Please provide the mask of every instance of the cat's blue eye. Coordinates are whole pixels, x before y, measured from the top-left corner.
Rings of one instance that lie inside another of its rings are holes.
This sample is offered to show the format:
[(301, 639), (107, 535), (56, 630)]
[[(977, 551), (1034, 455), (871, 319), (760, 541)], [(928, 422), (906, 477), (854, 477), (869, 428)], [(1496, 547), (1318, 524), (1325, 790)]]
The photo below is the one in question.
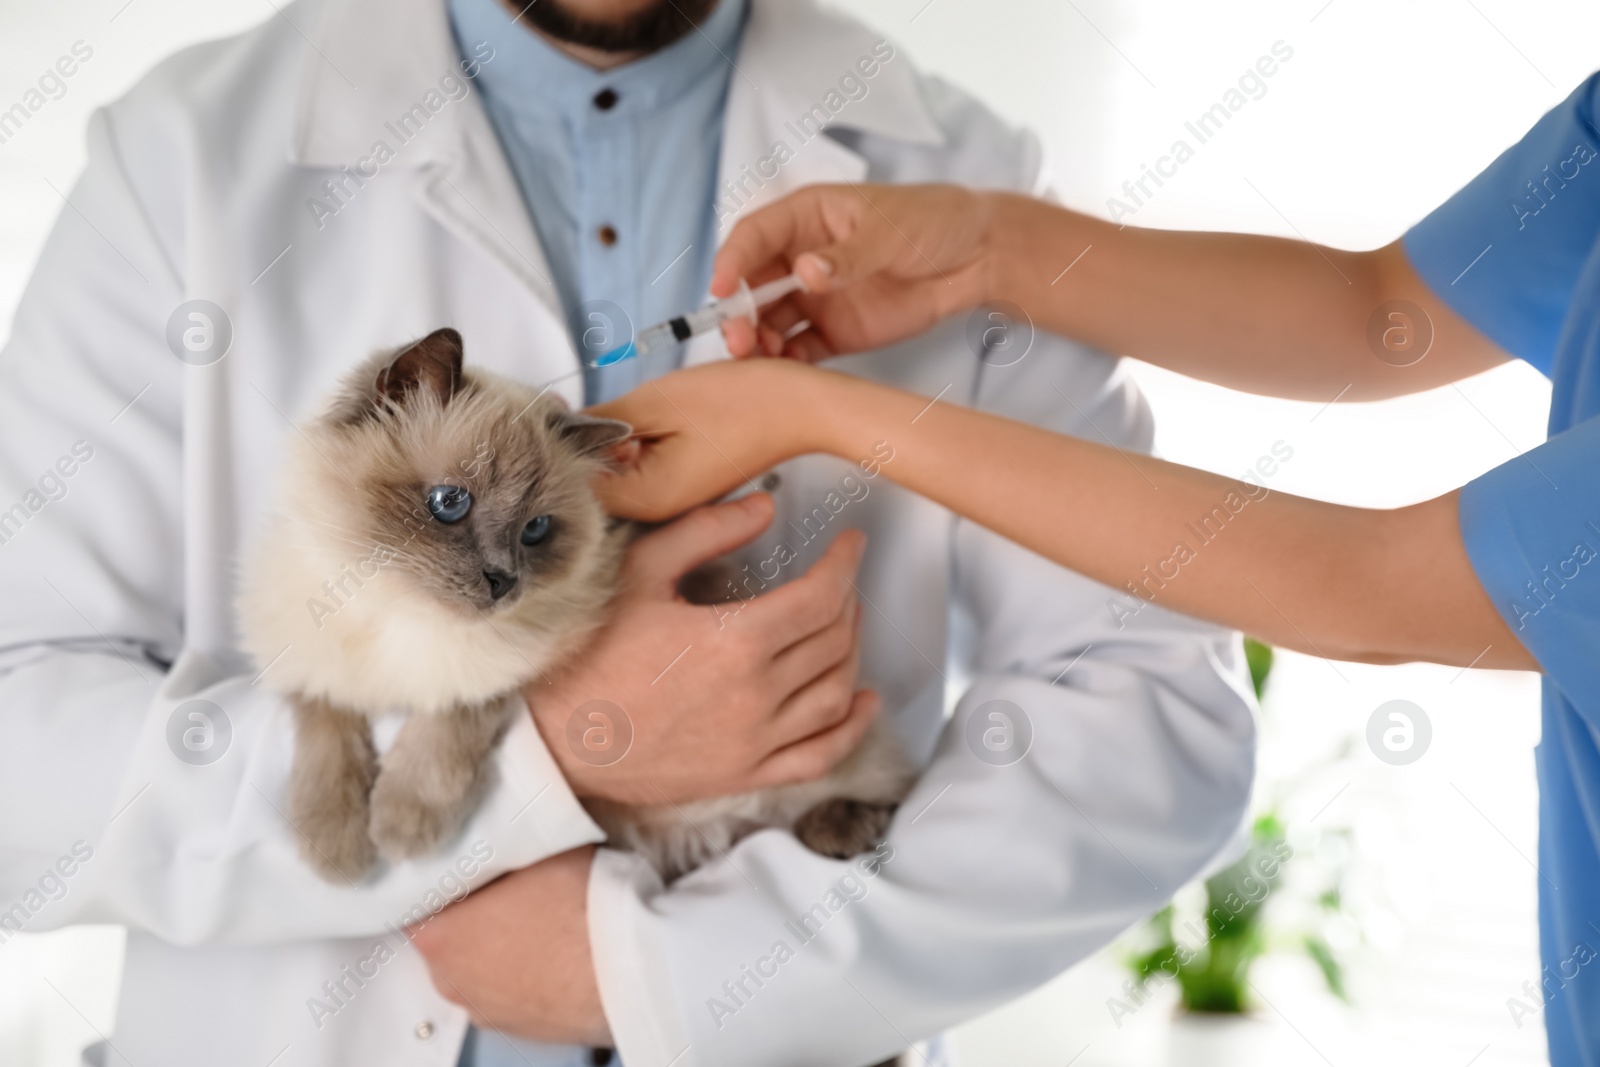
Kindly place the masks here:
[(520, 543), (525, 546), (535, 546), (546, 540), (550, 532), (552, 525), (551, 517), (547, 515), (540, 515), (529, 521), (524, 527), (520, 536)]
[(430, 513), (439, 521), (449, 524), (458, 522), (468, 514), (472, 504), (472, 498), (470, 492), (462, 486), (438, 485), (428, 490), (426, 497), (426, 505)]

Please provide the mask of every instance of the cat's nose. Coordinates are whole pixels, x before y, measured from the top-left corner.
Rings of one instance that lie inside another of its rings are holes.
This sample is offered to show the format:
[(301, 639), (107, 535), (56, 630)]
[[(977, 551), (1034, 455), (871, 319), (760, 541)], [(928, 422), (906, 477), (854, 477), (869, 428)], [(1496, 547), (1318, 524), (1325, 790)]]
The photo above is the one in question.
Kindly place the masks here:
[(484, 570), (483, 576), (488, 585), (492, 599), (497, 601), (511, 592), (515, 587), (518, 580), (516, 575), (496, 570)]

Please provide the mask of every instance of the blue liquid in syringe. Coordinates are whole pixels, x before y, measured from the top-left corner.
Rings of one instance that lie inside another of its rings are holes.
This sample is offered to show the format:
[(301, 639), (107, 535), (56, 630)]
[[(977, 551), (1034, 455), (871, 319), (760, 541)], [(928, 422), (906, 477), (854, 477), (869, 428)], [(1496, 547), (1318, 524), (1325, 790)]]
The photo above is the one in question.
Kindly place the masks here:
[(651, 327), (642, 332), (634, 339), (603, 354), (594, 361), (595, 367), (606, 367), (637, 356), (664, 349), (670, 344), (680, 342), (692, 335), (685, 319), (680, 317)]
[(630, 341), (603, 354), (594, 360), (593, 365), (597, 367), (606, 367), (623, 361), (636, 355), (637, 351), (634, 342)]

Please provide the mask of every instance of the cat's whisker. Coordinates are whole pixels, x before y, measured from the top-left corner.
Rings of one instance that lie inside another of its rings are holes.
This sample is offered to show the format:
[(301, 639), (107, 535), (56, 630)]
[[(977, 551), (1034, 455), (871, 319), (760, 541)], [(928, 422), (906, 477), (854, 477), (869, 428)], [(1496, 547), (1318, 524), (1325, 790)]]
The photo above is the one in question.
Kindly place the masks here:
[(284, 517), (297, 524), (308, 527), (316, 526), (347, 535), (359, 541), (368, 540), (362, 536), (360, 531), (354, 530), (323, 519), (294, 514), (286, 514)]
[(346, 535), (360, 542), (376, 545), (376, 541), (361, 531), (353, 529), (322, 519), (311, 519), (300, 518), (296, 520), (306, 525), (315, 524), (329, 530)]
[(386, 548), (395, 553), (397, 557), (402, 553), (403, 549), (395, 549), (392, 545), (362, 536), (359, 531), (351, 530), (324, 520), (293, 516), (291, 520), (306, 526), (317, 525), (344, 536), (337, 539), (366, 550), (368, 556)]
[(567, 373), (551, 380), (543, 385), (535, 397), (510, 420), (516, 422), (554, 387), (562, 382), (580, 376), (581, 370)]
[(350, 536), (340, 535), (333, 535), (328, 538), (336, 542), (349, 545), (356, 549), (363, 550), (363, 554), (372, 554), (378, 547), (372, 542)]

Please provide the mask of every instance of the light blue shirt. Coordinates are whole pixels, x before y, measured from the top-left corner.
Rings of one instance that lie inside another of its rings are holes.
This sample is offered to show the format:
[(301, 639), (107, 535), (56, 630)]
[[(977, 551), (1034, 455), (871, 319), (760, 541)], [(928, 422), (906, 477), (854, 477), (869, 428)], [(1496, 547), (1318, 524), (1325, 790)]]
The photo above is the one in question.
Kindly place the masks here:
[(1456, 195), (1406, 234), (1405, 247), (1416, 270), (1440, 297), (1487, 336), (1552, 379), (1549, 441), (1471, 482), (1460, 495), (1460, 529), (1475, 572), (1511, 630), (1537, 659), (1544, 673), (1542, 738), (1535, 756), (1540, 789), (1539, 896), (1543, 966), (1535, 995), (1517, 1000), (1526, 1014), (1544, 1013), (1552, 1067), (1600, 1067), (1600, 128), (1600, 75), (1594, 75)]
[[(715, 249), (715, 196), (726, 94), (749, 0), (723, 0), (704, 24), (665, 49), (609, 71), (595, 71), (555, 49), (496, 0), (448, 0), (456, 41), (487, 41), (495, 48), (496, 63), (483, 66), (477, 85), (542, 243), (583, 368), (586, 402), (609, 400), (679, 365), (681, 348), (596, 368), (591, 361), (632, 338), (632, 332), (699, 306), (706, 297)], [(607, 1051), (528, 1042), (473, 1028), (463, 1048), (459, 1067), (586, 1067), (620, 1062)]]
[(554, 48), (497, 0), (448, 0), (456, 41), (489, 41), (497, 60), (483, 67), (477, 83), (541, 240), (574, 342), (584, 360), (585, 397), (590, 404), (610, 399), (679, 365), (681, 347), (597, 369), (591, 362), (639, 330), (699, 306), (705, 301), (715, 249), (715, 193), (726, 95), (748, 0), (723, 0), (703, 25), (662, 50), (610, 71), (595, 71)]

